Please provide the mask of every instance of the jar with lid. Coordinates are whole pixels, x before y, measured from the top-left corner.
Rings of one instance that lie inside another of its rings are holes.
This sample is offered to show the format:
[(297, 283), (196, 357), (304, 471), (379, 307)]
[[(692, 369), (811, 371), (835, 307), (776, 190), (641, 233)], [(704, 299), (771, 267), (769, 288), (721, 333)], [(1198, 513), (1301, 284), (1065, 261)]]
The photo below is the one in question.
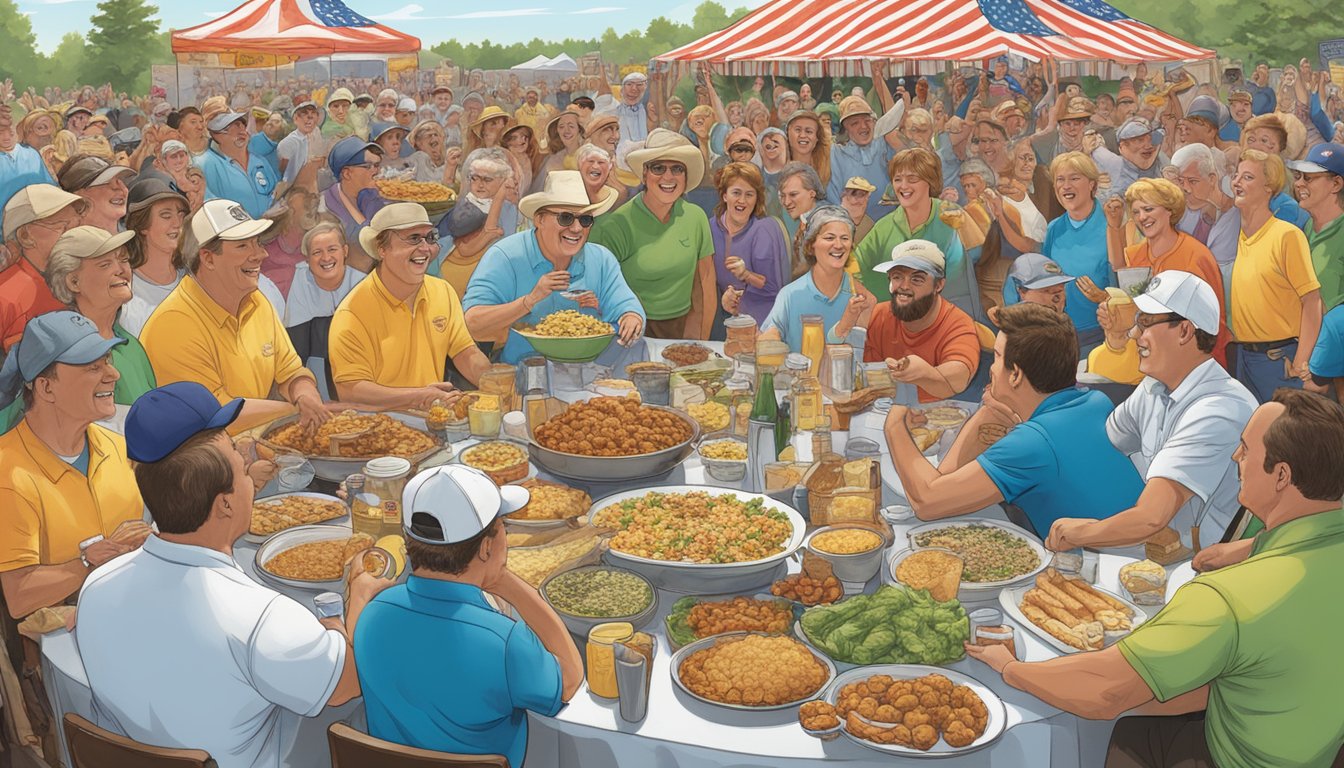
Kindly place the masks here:
[(830, 418), (823, 415), (816, 422), (812, 430), (812, 451), (813, 461), (819, 461), (827, 455), (833, 453), (833, 449)]
[(751, 412), (754, 400), (751, 381), (747, 378), (734, 376), (725, 382), (725, 388), (728, 394), (730, 415), (733, 432), (738, 435), (746, 435)]
[(610, 699), (618, 698), (615, 667), (614, 644), (632, 639), (635, 634), (633, 625), (628, 622), (610, 622), (596, 625), (589, 632), (586, 646), (587, 680), (590, 691), (597, 696)]
[(749, 315), (738, 315), (725, 319), (726, 338), (724, 345), (724, 356), (734, 360), (738, 354), (747, 353), (754, 353), (756, 341), (757, 327), (754, 318)]
[(847, 396), (852, 394), (855, 379), (854, 372), (854, 349), (847, 344), (826, 346), (823, 367), (823, 373), (828, 388), (837, 395)]
[(810, 373), (811, 361), (804, 355), (795, 353), (788, 356), (786, 360), (786, 366), (793, 374), (794, 379), (790, 390), (791, 407), (793, 418), (793, 428), (795, 432), (813, 431), (823, 415), (823, 403), (820, 383), (816, 377)]
[(377, 539), (387, 535), (400, 535), (402, 528), (402, 494), (411, 469), (411, 463), (404, 458), (388, 456), (373, 459), (367, 462), (364, 468), (364, 489), (352, 502), (351, 522), (354, 533), (366, 533)]

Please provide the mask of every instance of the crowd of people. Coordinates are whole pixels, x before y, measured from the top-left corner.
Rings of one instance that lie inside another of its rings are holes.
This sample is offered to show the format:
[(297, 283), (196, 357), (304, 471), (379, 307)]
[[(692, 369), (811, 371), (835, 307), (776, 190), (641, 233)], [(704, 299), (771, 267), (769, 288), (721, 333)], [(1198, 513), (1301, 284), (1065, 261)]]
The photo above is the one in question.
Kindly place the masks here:
[[(1225, 92), (1174, 67), (1107, 83), (1062, 79), (1049, 64), (1013, 72), (1005, 59), (983, 72), (896, 79), (874, 62), (869, 83), (825, 93), (755, 80), (727, 102), (706, 66), (689, 110), (660, 73), (532, 85), (434, 87), (429, 94), (294, 83), (173, 105), (160, 94), (137, 106), (107, 90), (29, 92), (0, 106), (0, 342), (5, 356), (0, 378), (0, 596), (14, 621), (78, 600), (77, 634), (94, 697), (117, 729), (144, 743), (208, 748), (222, 766), (275, 764), (279, 709), (308, 716), (363, 693), (373, 735), (417, 747), (523, 757), (526, 710), (551, 715), (579, 688), (583, 668), (562, 624), (528, 586), (503, 568), (507, 545), (498, 517), (526, 501), (461, 468), (423, 473), (407, 490), (408, 585), (356, 578), (343, 621), (324, 619), (246, 577), (230, 557), (255, 493), (277, 470), (230, 436), (292, 413), (310, 430), (349, 406), (393, 409), (452, 405), (496, 361), (517, 363), (533, 349), (511, 326), (573, 308), (610, 322), (618, 337), (598, 363), (638, 353), (641, 338), (715, 340), (743, 321), (800, 352), (803, 315), (820, 315), (828, 344), (846, 344), (927, 403), (955, 397), (983, 403), (936, 467), (910, 437), (922, 417), (903, 404), (892, 407), (884, 430), (895, 470), (918, 518), (936, 520), (1003, 504), (1014, 521), (1059, 551), (1085, 547), (1132, 553), (1161, 532), (1173, 532), (1217, 582), (1182, 591), (1160, 616), (1113, 650), (1024, 667), (991, 651), (973, 650), (1014, 684), (1067, 711), (1111, 717), (1155, 699), (1184, 702), (1183, 719), (1129, 718), (1111, 745), (1135, 764), (1328, 765), (1344, 736), (1344, 718), (1324, 704), (1343, 681), (1329, 655), (1334, 613), (1301, 633), (1288, 633), (1340, 574), (1344, 369), (1344, 130), (1335, 86), (1304, 59), (1272, 89), (1267, 64)], [(383, 195), (390, 180), (430, 182), (452, 189), (457, 203), (445, 213)], [(445, 641), (474, 649), (445, 664), (421, 665)], [(237, 714), (224, 729), (202, 709), (224, 701)], [(161, 661), (151, 670), (123, 663), (131, 646)], [(492, 611), (486, 592), (513, 604), (520, 623)], [(222, 621), (193, 624), (207, 604)], [(1080, 387), (1080, 370), (1108, 385)], [(1275, 718), (1256, 719), (1272, 696)]]

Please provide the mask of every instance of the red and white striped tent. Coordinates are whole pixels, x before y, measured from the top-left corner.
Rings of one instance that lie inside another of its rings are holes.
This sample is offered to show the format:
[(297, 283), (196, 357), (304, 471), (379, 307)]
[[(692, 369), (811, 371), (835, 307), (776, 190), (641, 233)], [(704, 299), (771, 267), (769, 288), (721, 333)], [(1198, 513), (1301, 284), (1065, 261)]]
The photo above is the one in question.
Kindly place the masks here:
[(232, 11), (212, 21), (172, 33), (171, 46), (175, 54), (219, 54), (262, 53), (301, 58), (324, 57), (342, 54), (373, 55), (378, 58), (388, 54), (415, 54), (422, 48), (419, 39), (379, 24), (353, 11), (339, 0), (249, 0)]
[(771, 0), (735, 24), (653, 59), (655, 68), (682, 69), (695, 62), (712, 62), (719, 73), (731, 75), (804, 74), (808, 76), (865, 76), (871, 59), (901, 63), (906, 73), (936, 74), (949, 62), (979, 62), (1002, 55), (1014, 55), (1033, 60), (1048, 58), (1078, 64), (1098, 74), (1112, 64), (1122, 64), (1210, 60), (1216, 52), (1190, 44), (1122, 13), (1101, 0)]

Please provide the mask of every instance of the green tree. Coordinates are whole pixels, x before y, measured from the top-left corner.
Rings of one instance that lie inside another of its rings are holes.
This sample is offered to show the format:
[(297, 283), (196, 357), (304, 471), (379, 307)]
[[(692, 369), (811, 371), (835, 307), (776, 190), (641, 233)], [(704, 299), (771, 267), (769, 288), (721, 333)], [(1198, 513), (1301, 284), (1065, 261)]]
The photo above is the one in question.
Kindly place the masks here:
[(67, 32), (57, 47), (48, 58), (48, 69), (45, 76), (49, 84), (58, 85), (64, 88), (79, 82), (85, 66), (87, 42), (79, 32)]
[(0, 66), (0, 79), (12, 78), (16, 92), (31, 85), (41, 90), (46, 83), (42, 82), (42, 57), (36, 52), (36, 40), (29, 17), (20, 12), (14, 0), (0, 0), (0, 46), (3, 62)]
[(148, 92), (150, 68), (156, 54), (160, 50), (158, 8), (141, 0), (102, 0), (97, 6), (98, 11), (90, 20), (91, 25), (83, 80), (91, 84), (110, 82), (115, 89), (139, 93)]
[(1322, 40), (1340, 37), (1338, 2), (1334, 0), (1261, 0), (1255, 3), (1245, 3), (1238, 0), (1199, 0), (1195, 3), (1154, 3), (1149, 0), (1111, 0), (1115, 8), (1191, 42), (1217, 51), (1220, 56), (1242, 59), (1249, 67), (1257, 60), (1267, 60), (1274, 66), (1296, 62), (1304, 55), (1316, 63), (1317, 43)]

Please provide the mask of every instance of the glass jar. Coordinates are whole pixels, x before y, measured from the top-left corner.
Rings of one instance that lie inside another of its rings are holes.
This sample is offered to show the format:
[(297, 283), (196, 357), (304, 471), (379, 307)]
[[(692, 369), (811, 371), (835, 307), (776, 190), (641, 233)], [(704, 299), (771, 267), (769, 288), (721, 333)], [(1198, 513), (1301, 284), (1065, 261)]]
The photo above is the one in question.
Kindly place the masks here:
[(546, 358), (539, 356), (531, 356), (523, 359), (521, 366), (522, 378), (521, 394), (526, 395), (539, 394), (550, 395), (549, 373)]
[(849, 395), (853, 393), (854, 377), (854, 348), (847, 345), (834, 345), (826, 347), (824, 369), (823, 373), (828, 389), (839, 395)]
[(641, 398), (641, 402), (651, 405), (658, 405), (665, 406), (669, 405), (671, 397), (671, 385), (670, 378), (672, 369), (670, 365), (659, 363), (650, 362), (646, 363), (631, 364), (627, 370)]
[(746, 435), (749, 420), (753, 404), (752, 384), (749, 380), (735, 376), (724, 383), (729, 401), (730, 425), (733, 432), (738, 435)]
[(494, 364), (481, 375), (479, 383), (481, 392), (499, 396), (501, 413), (516, 409), (515, 397), (518, 371), (514, 366), (506, 364)]
[(388, 456), (372, 459), (366, 463), (363, 474), (365, 482), (363, 491), (353, 501), (351, 519), (354, 533), (365, 533), (377, 539), (387, 535), (400, 535), (402, 530), (402, 496), (411, 468), (410, 462), (404, 458)]
[(792, 402), (793, 428), (795, 432), (812, 431), (824, 414), (821, 387), (817, 378), (810, 374), (811, 361), (802, 354), (790, 354), (786, 361), (786, 366), (792, 373), (794, 378), (790, 391), (790, 398)]
[(826, 343), (824, 321), (821, 315), (815, 314), (806, 314), (801, 316), (802, 327), (801, 334), (801, 354), (809, 360), (808, 372), (813, 375), (818, 375)]
[(812, 453), (814, 461), (819, 461), (827, 455), (833, 453), (832, 437), (829, 417), (823, 416), (817, 420), (812, 432)]
[(586, 647), (587, 671), (587, 680), (590, 691), (597, 696), (610, 699), (619, 698), (615, 674), (614, 644), (632, 639), (635, 633), (633, 625), (628, 622), (610, 622), (596, 625), (589, 631)]
[(498, 396), (492, 395), (482, 395), (470, 404), (468, 408), (468, 418), (471, 436), (486, 438), (497, 437), (501, 426), (502, 418), (502, 404)]
[(726, 338), (724, 344), (724, 353), (727, 358), (734, 359), (740, 354), (747, 353), (754, 353), (757, 333), (757, 328), (754, 318), (749, 315), (736, 315), (725, 320)]

